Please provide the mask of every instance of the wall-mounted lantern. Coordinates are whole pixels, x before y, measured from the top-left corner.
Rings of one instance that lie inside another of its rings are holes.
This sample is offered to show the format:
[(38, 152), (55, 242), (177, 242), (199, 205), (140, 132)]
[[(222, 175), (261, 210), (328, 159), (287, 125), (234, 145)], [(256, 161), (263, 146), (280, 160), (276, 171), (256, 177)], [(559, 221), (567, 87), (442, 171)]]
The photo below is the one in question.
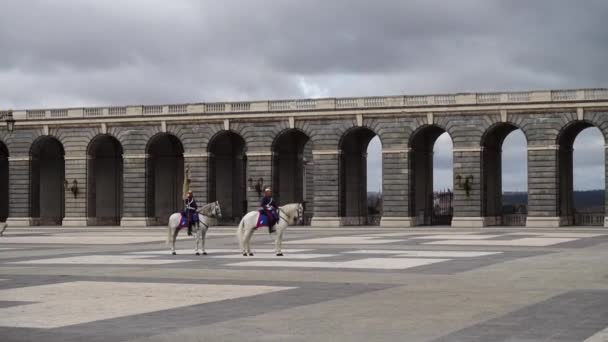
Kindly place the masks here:
[(75, 198), (76, 198), (79, 193), (78, 183), (76, 179), (73, 180), (71, 186), (68, 186), (69, 184), (67, 180), (67, 178), (64, 182), (65, 191), (66, 190), (70, 190)]
[(6, 113), (2, 114), (0, 114), (0, 119), (5, 118), (6, 118), (5, 121), (7, 125), (7, 128), (8, 132), (13, 132), (15, 124), (15, 121), (12, 114), (12, 110), (10, 108)]
[(463, 177), (461, 175), (457, 175), (456, 178), (456, 184), (460, 189), (464, 189), (466, 193), (466, 196), (469, 197), (470, 192), (472, 188), (472, 184), (474, 179), (474, 175), (468, 175), (464, 177), (464, 181), (463, 182)]

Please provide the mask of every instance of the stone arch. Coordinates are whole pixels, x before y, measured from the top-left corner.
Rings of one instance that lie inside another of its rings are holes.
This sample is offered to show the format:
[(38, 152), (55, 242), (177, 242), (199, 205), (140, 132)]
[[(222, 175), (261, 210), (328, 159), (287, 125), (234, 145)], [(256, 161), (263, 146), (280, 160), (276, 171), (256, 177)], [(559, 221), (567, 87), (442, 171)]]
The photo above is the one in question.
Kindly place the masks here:
[[(436, 124), (430, 125), (426, 124), (417, 128), (411, 135), (408, 143), (409, 149), (409, 168), (410, 200), (409, 215), (414, 218), (414, 225), (450, 224), (447, 221), (451, 221), (451, 208), (445, 208), (448, 213), (441, 213), (446, 217), (446, 222), (433, 220), (435, 218), (433, 200), (434, 191), (433, 182), (433, 149), (436, 141), (442, 134), (446, 133), (452, 137), (446, 129)], [(441, 198), (442, 202), (451, 202), (451, 198), (445, 199)]]
[[(502, 153), (503, 143), (509, 134), (517, 130), (522, 130), (517, 126), (508, 122), (498, 122), (489, 127), (483, 134), (481, 139), (480, 144), (482, 150), (481, 155), (481, 184), (482, 194), (481, 198), (482, 202), (481, 212), (484, 219), (484, 225), (504, 225), (508, 223), (503, 221), (502, 184)], [(526, 223), (523, 220), (521, 224)]]
[(367, 127), (357, 126), (349, 129), (344, 132), (340, 138), (339, 143), (340, 158), (338, 167), (339, 177), (339, 215), (341, 218), (341, 224), (346, 225), (363, 225), (368, 224), (367, 216), (367, 149), (369, 142), (378, 134)]
[(65, 214), (65, 161), (64, 159), (65, 153), (63, 145), (58, 139), (52, 136), (41, 136), (32, 143), (30, 150), (30, 215), (35, 223), (43, 225), (61, 225)]
[(207, 148), (208, 154), (208, 201), (219, 201), (222, 211), (222, 224), (234, 224), (238, 223), (244, 214), (247, 208), (246, 197), (246, 166), (247, 162), (246, 151), (246, 143), (244, 138), (239, 134), (230, 130), (224, 130), (218, 132), (210, 138)]
[[(574, 162), (573, 158), (574, 144), (575, 140), (583, 130), (593, 127), (599, 129), (604, 139), (604, 145), (606, 141), (604, 132), (599, 127), (589, 120), (575, 120), (568, 123), (562, 127), (557, 136), (556, 143), (558, 149), (557, 156), (558, 207), (558, 215), (560, 219), (560, 225), (577, 225), (574, 198)], [(603, 164), (605, 166), (605, 159)]]
[(121, 144), (116, 137), (108, 134), (101, 134), (94, 137), (89, 143), (87, 148), (87, 220), (89, 225), (119, 225), (122, 214), (123, 149)]
[(2, 140), (0, 143), (0, 222), (4, 222), (8, 218), (9, 208), (9, 162), (8, 158), (9, 156), (9, 152), (7, 147)]
[(305, 211), (309, 208), (307, 199), (311, 198), (314, 190), (312, 182), (312, 165), (313, 167), (312, 153), (313, 145), (311, 139), (300, 129), (295, 128), (284, 130), (275, 136), (272, 146), (273, 159), (272, 160), (272, 174), (273, 196), (280, 205), (291, 203), (304, 203)]
[(184, 176), (184, 149), (182, 143), (175, 135), (167, 133), (158, 133), (150, 138), (146, 146), (146, 202), (147, 216), (150, 224), (155, 224), (162, 225), (167, 224), (169, 216), (173, 213), (183, 209), (182, 189)]

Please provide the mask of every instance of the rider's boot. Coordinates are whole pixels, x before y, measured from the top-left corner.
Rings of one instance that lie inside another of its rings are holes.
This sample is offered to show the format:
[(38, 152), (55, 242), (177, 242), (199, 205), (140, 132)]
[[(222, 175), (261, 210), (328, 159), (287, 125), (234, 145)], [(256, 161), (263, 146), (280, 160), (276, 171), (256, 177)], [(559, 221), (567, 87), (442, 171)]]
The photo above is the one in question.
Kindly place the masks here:
[(188, 236), (192, 236), (192, 223), (189, 223), (188, 227), (188, 231), (187, 232)]
[(271, 234), (275, 232), (275, 228), (274, 225), (269, 225), (269, 234)]

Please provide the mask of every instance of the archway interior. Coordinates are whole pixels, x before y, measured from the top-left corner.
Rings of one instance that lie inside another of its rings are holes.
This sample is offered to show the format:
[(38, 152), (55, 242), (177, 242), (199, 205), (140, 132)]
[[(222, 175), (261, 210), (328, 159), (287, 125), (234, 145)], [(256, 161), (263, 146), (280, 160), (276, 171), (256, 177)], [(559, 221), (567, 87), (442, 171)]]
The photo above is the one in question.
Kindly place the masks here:
[(57, 139), (50, 137), (44, 137), (37, 140), (32, 146), (30, 153), (31, 157), (30, 166), (30, 202), (31, 217), (39, 220), (39, 225), (61, 225), (64, 217), (64, 208), (65, 192), (64, 187), (65, 173), (64, 150), (62, 145)]
[[(431, 225), (438, 224), (445, 225), (450, 224), (452, 213), (451, 207), (452, 191), (440, 192), (434, 195), (434, 150), (439, 137), (443, 134), (446, 133), (444, 129), (434, 125), (429, 125), (414, 133), (410, 141), (410, 157), (409, 155), (410, 168), (409, 172), (410, 176), (410, 216), (415, 218), (415, 225)], [(446, 181), (446, 185), (452, 184)]]
[(238, 222), (244, 214), (247, 207), (246, 198), (246, 182), (245, 178), (246, 174), (245, 170), (246, 166), (245, 143), (244, 139), (237, 134), (232, 132), (223, 132), (216, 136), (209, 145), (209, 164), (208, 187), (208, 201), (219, 201), (222, 212), (222, 217), (221, 224), (234, 224)]
[[(502, 187), (523, 189), (527, 188), (525, 181), (527, 173), (527, 153), (525, 147), (525, 137), (519, 128), (509, 123), (502, 123), (488, 131), (482, 141), (482, 214), (486, 225), (525, 225), (525, 220), (513, 220), (503, 214), (525, 214), (525, 207), (527, 203), (514, 203), (522, 201), (516, 199), (505, 200)], [(506, 179), (505, 175), (517, 175), (518, 179)], [(503, 154), (503, 148), (508, 148), (508, 155)], [(505, 212), (505, 203), (509, 203), (509, 206)], [(504, 160), (511, 160), (507, 165)]]
[(368, 224), (367, 191), (367, 150), (369, 143), (376, 135), (372, 130), (363, 127), (359, 127), (348, 132), (342, 139), (340, 146), (340, 165), (339, 169), (340, 181), (340, 201), (339, 210), (341, 219), (343, 225), (363, 225)]
[(8, 218), (9, 202), (9, 181), (8, 150), (4, 143), (0, 142), (0, 222), (4, 222)]
[(147, 162), (147, 187), (146, 185), (148, 218), (155, 220), (157, 224), (163, 225), (167, 223), (170, 215), (183, 209), (182, 189), (184, 174), (183, 146), (177, 137), (169, 134), (162, 134), (153, 138), (148, 147), (147, 151), (148, 155)]
[[(562, 195), (567, 199), (560, 210), (560, 215), (564, 223), (578, 225), (603, 225), (603, 218), (605, 214), (605, 144), (604, 137), (598, 128), (590, 124), (581, 122), (574, 127), (569, 127), (569, 131), (565, 131), (560, 143), (560, 158), (564, 158), (567, 163), (572, 163), (569, 169), (561, 170), (565, 167), (560, 161), (560, 191), (571, 191)], [(572, 184), (561, 184), (565, 181)]]
[(298, 130), (293, 129), (283, 133), (276, 139), (273, 145), (273, 169), (272, 173), (273, 177), (273, 198), (281, 205), (292, 203), (305, 203), (305, 213), (307, 215), (311, 204), (308, 200), (312, 194), (310, 180), (312, 173), (310, 162), (312, 161), (312, 143), (306, 134)]
[(118, 140), (105, 134), (94, 139), (89, 146), (88, 153), (88, 215), (89, 224), (96, 225), (117, 225), (120, 223), (122, 204), (122, 183), (123, 161), (122, 156), (123, 152), (122, 147)]

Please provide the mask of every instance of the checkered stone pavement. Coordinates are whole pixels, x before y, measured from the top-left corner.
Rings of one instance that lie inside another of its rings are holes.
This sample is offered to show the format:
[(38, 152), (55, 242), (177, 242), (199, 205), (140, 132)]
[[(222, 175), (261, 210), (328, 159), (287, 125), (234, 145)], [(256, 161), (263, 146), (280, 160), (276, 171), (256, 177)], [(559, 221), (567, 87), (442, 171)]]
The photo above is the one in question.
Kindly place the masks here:
[(173, 341), (178, 340), (207, 341), (300, 341), (321, 340), (344, 341), (509, 341), (514, 340), (598, 341), (605, 338), (608, 327), (608, 265), (608, 233), (602, 230), (580, 229), (561, 230), (491, 229), (486, 230), (345, 228), (337, 229), (296, 228), (287, 231), (283, 258), (275, 256), (271, 237), (263, 231), (257, 232), (252, 245), (255, 256), (245, 257), (238, 252), (234, 228), (213, 228), (209, 233), (206, 256), (194, 256), (194, 241), (186, 236), (179, 237), (177, 255), (173, 256), (164, 244), (166, 231), (156, 228), (61, 229), (46, 228), (7, 231), (0, 241), (0, 341)]

